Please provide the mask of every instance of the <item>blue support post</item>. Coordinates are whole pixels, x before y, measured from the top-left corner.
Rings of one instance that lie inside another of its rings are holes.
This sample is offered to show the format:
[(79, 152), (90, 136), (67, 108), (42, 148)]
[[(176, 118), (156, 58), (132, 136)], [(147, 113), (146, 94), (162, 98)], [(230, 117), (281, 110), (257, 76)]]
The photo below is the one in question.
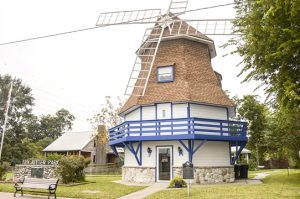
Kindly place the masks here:
[(188, 151), (189, 151), (189, 150), (182, 140), (178, 140), (184, 148)]
[(119, 155), (116, 149), (116, 146), (115, 145), (111, 145), (111, 148), (116, 156), (119, 157)]
[(189, 156), (189, 161), (192, 162), (193, 154), (192, 141), (193, 140), (188, 140), (188, 150), (189, 148), (188, 152)]
[[(239, 149), (237, 150), (236, 151), (236, 155), (233, 161), (233, 164), (237, 161), (239, 156), (246, 145), (246, 142), (242, 142)], [(237, 149), (237, 144), (236, 147)]]
[(231, 146), (231, 141), (227, 142), (229, 143), (229, 155), (230, 161), (230, 165), (233, 165), (234, 163), (233, 164), (232, 159)]
[(238, 142), (236, 140), (236, 148), (235, 152), (236, 152), (234, 160), (235, 161), (233, 162), (234, 164), (236, 160), (238, 164), (238, 157), (237, 153), (238, 149)]
[(223, 136), (223, 128), (222, 124), (224, 123), (220, 122), (220, 126), (221, 136)]
[(128, 122), (128, 126), (127, 130), (128, 128), (127, 132), (127, 136), (131, 135), (130, 134), (130, 124)]
[[(143, 165), (142, 164), (142, 151), (141, 146), (142, 148), (142, 143), (140, 140), (139, 142), (136, 149), (134, 149), (134, 146), (133, 146), (131, 141), (129, 144), (123, 143), (123, 145), (127, 147), (129, 150), (134, 156), (139, 166)], [(138, 158), (138, 154), (139, 152), (139, 156)]]
[(189, 161), (192, 162), (194, 153), (196, 153), (196, 151), (204, 145), (207, 141), (208, 140), (203, 140), (194, 150), (195, 140), (188, 140), (188, 146), (186, 146), (182, 140), (178, 140), (184, 148), (185, 148), (189, 155)]
[(191, 133), (190, 126), (190, 103), (188, 103), (187, 111), (188, 123), (188, 130), (189, 128), (188, 133), (190, 134)]

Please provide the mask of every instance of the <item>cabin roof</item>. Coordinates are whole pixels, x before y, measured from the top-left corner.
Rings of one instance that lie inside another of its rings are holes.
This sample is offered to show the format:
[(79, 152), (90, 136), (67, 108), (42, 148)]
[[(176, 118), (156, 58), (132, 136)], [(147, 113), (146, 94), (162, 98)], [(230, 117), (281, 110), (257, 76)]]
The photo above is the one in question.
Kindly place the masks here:
[(79, 151), (83, 150), (85, 146), (93, 140), (96, 134), (95, 132), (89, 131), (85, 131), (81, 132), (66, 132), (49, 145), (42, 151), (46, 152), (50, 152), (69, 151)]

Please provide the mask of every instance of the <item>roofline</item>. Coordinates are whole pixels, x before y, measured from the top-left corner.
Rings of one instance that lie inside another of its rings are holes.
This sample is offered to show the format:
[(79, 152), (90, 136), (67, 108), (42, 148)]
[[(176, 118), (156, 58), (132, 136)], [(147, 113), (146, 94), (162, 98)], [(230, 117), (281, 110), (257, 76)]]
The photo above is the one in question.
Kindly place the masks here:
[[(68, 132), (64, 132), (61, 136), (56, 139), (41, 151), (46, 152), (56, 152), (54, 151), (49, 151), (47, 150), (48, 146), (49, 146), (54, 143), (54, 142), (60, 138), (66, 133), (81, 133), (90, 132), (94, 132), (92, 131), (80, 131), (74, 132), (70, 131)], [(92, 137), (82, 148), (82, 149), (77, 149), (74, 151), (79, 150), (79, 151), (86, 147), (97, 135), (99, 133), (95, 132), (96, 134), (92, 136)], [(71, 151), (69, 150), (59, 150), (62, 151)]]
[(61, 152), (74, 151), (82, 151), (79, 149), (71, 149), (69, 150), (43, 150), (43, 152)]
[(175, 36), (169, 35), (171, 36), (163, 37), (162, 37), (161, 41), (168, 40), (179, 39), (183, 39), (181, 38), (187, 39), (198, 42), (206, 44), (209, 46), (210, 50), (211, 59), (217, 56), (215, 47), (214, 42), (213, 40), (205, 39), (192, 35), (173, 35)]
[[(211, 57), (211, 59), (215, 57), (217, 55), (215, 47), (214, 42), (213, 40), (205, 39), (196, 36), (190, 35), (172, 35), (168, 36), (163, 36), (161, 39), (161, 41), (165, 41), (177, 39), (186, 39), (194, 41), (201, 43), (207, 44), (210, 50), (209, 52)], [(137, 49), (135, 53), (137, 54), (140, 48), (144, 46), (145, 44), (144, 42), (139, 49)]]
[(48, 151), (44, 150), (41, 152), (62, 152), (75, 151), (88, 152), (94, 152), (92, 151), (77, 149), (73, 149), (71, 150), (48, 150), (50, 151), (46, 150)]

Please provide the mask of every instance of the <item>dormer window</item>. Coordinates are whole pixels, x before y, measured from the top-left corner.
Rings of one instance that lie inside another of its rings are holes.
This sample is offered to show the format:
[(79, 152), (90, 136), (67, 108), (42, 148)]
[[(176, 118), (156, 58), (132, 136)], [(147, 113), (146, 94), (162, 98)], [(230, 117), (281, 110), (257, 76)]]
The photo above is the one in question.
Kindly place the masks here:
[(157, 67), (157, 82), (161, 83), (166, 82), (173, 82), (174, 80), (174, 66), (172, 65), (170, 66), (161, 66)]

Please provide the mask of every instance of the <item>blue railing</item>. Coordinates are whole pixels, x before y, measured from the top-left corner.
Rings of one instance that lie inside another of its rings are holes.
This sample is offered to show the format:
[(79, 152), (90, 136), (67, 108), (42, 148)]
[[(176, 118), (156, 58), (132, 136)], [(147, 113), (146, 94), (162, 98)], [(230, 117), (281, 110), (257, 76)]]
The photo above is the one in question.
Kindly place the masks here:
[(198, 118), (180, 118), (176, 119), (149, 120), (135, 121), (126, 121), (110, 129), (109, 130), (109, 142), (115, 142), (122, 139), (130, 137), (138, 137), (142, 138), (146, 136), (157, 137), (176, 136), (193, 134), (196, 135), (215, 136), (228, 137), (230, 136), (246, 138), (247, 124), (246, 122), (223, 120), (210, 119)]

